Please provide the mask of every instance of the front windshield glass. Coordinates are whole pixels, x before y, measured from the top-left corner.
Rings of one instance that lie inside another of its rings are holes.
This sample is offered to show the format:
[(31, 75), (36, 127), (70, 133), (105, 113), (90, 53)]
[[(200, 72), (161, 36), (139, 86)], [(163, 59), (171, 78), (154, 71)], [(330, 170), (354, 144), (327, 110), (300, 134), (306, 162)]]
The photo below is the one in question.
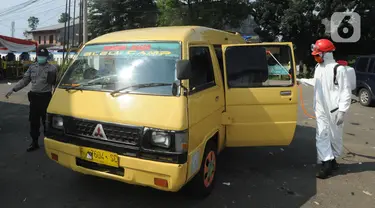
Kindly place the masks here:
[[(130, 87), (128, 90), (132, 93), (166, 95), (172, 95), (172, 84), (177, 80), (175, 66), (177, 60), (181, 58), (181, 48), (179, 43), (175, 42), (161, 43), (163, 42), (153, 42), (149, 43), (135, 43), (113, 44), (89, 45), (84, 48), (78, 55), (76, 59), (68, 69), (59, 86), (61, 88), (68, 88), (72, 86), (77, 86), (83, 90), (106, 91), (112, 91), (123, 88)], [(130, 86), (146, 84), (160, 84), (166, 85), (148, 85), (148, 87), (132, 88)]]

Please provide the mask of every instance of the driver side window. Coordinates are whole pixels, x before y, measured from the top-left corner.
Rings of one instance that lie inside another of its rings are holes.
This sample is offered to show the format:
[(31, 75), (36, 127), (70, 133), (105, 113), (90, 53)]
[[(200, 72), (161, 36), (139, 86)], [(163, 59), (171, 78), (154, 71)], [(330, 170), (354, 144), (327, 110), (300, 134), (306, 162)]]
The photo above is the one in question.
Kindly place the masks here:
[(189, 81), (189, 87), (191, 92), (193, 93), (198, 92), (204, 90), (213, 86), (215, 86), (215, 81), (213, 68), (211, 56), (210, 51), (208, 46), (200, 46), (198, 47), (190, 47), (189, 52), (189, 58), (191, 62), (192, 72), (193, 76), (192, 77)]

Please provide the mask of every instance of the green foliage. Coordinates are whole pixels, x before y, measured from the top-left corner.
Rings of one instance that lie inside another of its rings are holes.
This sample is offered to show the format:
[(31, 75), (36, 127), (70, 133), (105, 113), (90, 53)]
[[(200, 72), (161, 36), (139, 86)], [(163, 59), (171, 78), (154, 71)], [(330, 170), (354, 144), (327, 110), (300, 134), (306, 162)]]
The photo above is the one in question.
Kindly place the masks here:
[(89, 2), (89, 20), (88, 25), (90, 33), (92, 38), (108, 33), (121, 30), (138, 28), (145, 27), (156, 26), (157, 11), (156, 4), (153, 0), (106, 0), (107, 1), (99, 0), (93, 0)]
[(157, 7), (160, 13), (158, 17), (157, 24), (159, 26), (174, 26), (183, 25), (184, 23), (184, 15), (185, 9), (184, 11), (183, 4), (178, 0), (158, 0), (157, 3)]
[(248, 1), (240, 0), (188, 0), (184, 1), (178, 0), (158, 0), (157, 4), (159, 12), (158, 21), (158, 25), (197, 25), (220, 29), (224, 29), (225, 26), (238, 27), (240, 26), (241, 21), (247, 18), (249, 13)]
[(30, 17), (29, 17), (28, 21), (28, 25), (31, 30), (35, 30), (37, 27), (39, 23), (39, 19), (37, 17), (33, 16), (32, 16)]
[(255, 31), (260, 37), (262, 41), (275, 41), (278, 37), (282, 41), (290, 41), (294, 43), (296, 52), (297, 61), (302, 60), (309, 65), (315, 64), (310, 54), (310, 45), (320, 38), (330, 38), (330, 34), (325, 32), (325, 27), (322, 23), (323, 19), (327, 18), (329, 24), (331, 15), (335, 12), (341, 12), (354, 9), (354, 11), (360, 14), (361, 18), (361, 40), (355, 44), (339, 43), (335, 43), (337, 49), (335, 55), (344, 55), (350, 53), (370, 53), (375, 50), (371, 47), (375, 42), (375, 16), (375, 7), (374, 0), (285, 0), (281, 1), (277, 0), (257, 0), (251, 4), (250, 12), (258, 26)]
[(58, 20), (59, 23), (63, 23), (67, 22), (72, 18), (66, 13), (62, 13), (60, 16), (60, 18)]

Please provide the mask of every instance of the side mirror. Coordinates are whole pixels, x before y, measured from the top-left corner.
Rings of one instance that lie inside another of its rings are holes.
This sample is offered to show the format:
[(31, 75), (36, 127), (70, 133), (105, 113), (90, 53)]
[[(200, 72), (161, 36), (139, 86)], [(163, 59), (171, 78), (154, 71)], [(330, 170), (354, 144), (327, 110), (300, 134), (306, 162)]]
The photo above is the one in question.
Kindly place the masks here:
[(191, 62), (188, 60), (179, 60), (176, 62), (177, 78), (177, 79), (181, 81), (182, 80), (190, 79), (192, 76)]

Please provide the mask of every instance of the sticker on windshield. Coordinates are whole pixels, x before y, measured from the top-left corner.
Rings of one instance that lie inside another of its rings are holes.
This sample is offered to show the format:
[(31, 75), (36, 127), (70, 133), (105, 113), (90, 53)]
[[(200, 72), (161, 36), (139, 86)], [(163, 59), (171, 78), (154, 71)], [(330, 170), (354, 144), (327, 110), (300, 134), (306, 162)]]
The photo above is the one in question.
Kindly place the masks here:
[(131, 50), (143, 50), (141, 51), (147, 50), (151, 50), (151, 45), (147, 44), (149, 45), (121, 45), (109, 46), (105, 46), (103, 47), (103, 51), (114, 51)]
[(162, 57), (166, 57), (179, 58), (181, 53), (180, 44), (178, 43), (152, 43), (148, 44), (142, 43), (129, 43), (127, 44), (123, 44), (93, 45), (89, 45), (84, 48), (82, 52), (79, 56), (89, 57), (104, 56), (111, 56), (142, 57), (147, 56)]
[(127, 51), (110, 51), (92, 52), (87, 52), (83, 53), (83, 56), (87, 57), (90, 56), (161, 56), (174, 57), (178, 57), (178, 54), (172, 54), (172, 52), (170, 51), (142, 51), (131, 50)]

